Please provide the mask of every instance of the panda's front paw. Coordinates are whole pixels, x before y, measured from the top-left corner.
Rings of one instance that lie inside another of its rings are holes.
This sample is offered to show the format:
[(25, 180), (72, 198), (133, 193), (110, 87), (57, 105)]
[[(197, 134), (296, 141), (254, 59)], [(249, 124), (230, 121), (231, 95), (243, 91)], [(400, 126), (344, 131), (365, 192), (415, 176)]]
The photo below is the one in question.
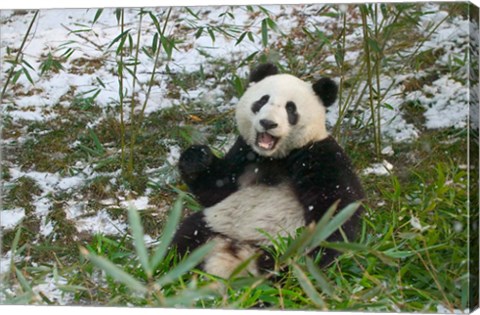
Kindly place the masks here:
[(213, 162), (215, 157), (208, 146), (204, 145), (193, 145), (181, 154), (179, 161), (179, 168), (183, 178), (187, 180), (194, 180), (201, 174), (209, 169)]

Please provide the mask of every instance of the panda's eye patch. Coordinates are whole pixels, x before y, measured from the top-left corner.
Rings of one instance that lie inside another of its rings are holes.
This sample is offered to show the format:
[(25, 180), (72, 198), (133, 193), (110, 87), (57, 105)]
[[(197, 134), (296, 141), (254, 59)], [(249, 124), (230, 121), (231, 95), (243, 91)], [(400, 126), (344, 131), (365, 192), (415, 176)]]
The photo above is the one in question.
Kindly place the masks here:
[(291, 101), (288, 101), (286, 105), (286, 109), (288, 117), (288, 120), (291, 125), (293, 125), (297, 124), (299, 117), (298, 113), (297, 112), (297, 108), (295, 103)]
[(253, 103), (252, 107), (252, 111), (253, 113), (257, 113), (268, 101), (269, 99), (269, 95), (265, 95), (260, 98), (260, 99)]

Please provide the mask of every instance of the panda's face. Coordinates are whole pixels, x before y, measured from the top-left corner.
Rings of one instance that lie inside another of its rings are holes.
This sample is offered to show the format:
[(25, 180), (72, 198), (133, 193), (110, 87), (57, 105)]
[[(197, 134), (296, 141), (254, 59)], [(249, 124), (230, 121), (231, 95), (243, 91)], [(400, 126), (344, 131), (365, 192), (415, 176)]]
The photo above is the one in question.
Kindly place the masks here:
[(246, 91), (239, 101), (236, 108), (236, 120), (240, 134), (251, 147), (260, 155), (269, 157), (278, 158), (284, 157), (293, 150), (304, 146), (310, 142), (322, 140), (328, 136), (325, 125), (325, 108), (320, 99), (310, 84), (288, 74), (278, 74), (269, 76), (251, 85)]

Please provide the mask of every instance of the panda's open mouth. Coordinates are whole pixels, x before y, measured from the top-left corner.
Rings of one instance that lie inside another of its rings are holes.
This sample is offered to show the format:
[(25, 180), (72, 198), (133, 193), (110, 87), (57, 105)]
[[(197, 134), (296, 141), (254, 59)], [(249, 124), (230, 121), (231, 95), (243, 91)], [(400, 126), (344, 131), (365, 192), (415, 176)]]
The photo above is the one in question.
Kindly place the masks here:
[(261, 133), (257, 133), (256, 144), (259, 148), (266, 150), (273, 150), (278, 142), (279, 138), (273, 136), (268, 133), (264, 132), (259, 132)]

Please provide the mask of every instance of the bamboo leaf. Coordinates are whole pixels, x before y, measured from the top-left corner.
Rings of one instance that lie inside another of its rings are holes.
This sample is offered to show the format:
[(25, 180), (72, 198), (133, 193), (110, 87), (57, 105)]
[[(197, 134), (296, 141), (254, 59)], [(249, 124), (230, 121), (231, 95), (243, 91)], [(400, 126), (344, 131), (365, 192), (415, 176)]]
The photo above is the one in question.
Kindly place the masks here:
[(322, 218), (316, 228), (315, 235), (310, 245), (310, 248), (314, 248), (318, 246), (332, 234), (342, 226), (347, 220), (351, 218), (358, 208), (359, 208), (360, 204), (359, 202), (354, 202), (349, 205), (343, 209), (334, 217), (329, 221), (328, 220), (328, 216), (331, 216), (333, 205)]
[(103, 12), (103, 9), (98, 9), (96, 12), (94, 19), (92, 23), (92, 25), (96, 23), (100, 17)]
[(253, 43), (255, 42), (254, 36), (252, 32), (250, 31), (248, 31), (247, 34), (248, 39)]
[(35, 69), (31, 64), (26, 61), (27, 60), (22, 59), (22, 64), (26, 65), (26, 66), (32, 70), (36, 71), (35, 70)]
[(97, 136), (93, 130), (94, 129), (89, 128), (89, 132), (90, 136), (93, 141), (95, 145), (96, 151), (99, 154), (97, 155), (101, 155), (105, 153), (105, 151), (102, 144)]
[(372, 49), (374, 52), (379, 53), (381, 52), (381, 49), (377, 41), (371, 38), (367, 38), (367, 41), (369, 45)]
[(33, 84), (34, 84), (33, 80), (28, 71), (26, 68), (22, 67), (23, 72), (27, 78), (30, 83)]
[(266, 21), (268, 25), (271, 30), (278, 31), (278, 27), (275, 21), (274, 22), (271, 18), (267, 18)]
[(241, 43), (247, 34), (249, 32), (243, 32), (237, 40), (235, 44), (235, 46)]
[(143, 268), (146, 273), (149, 279), (152, 275), (152, 269), (150, 265), (147, 251), (145, 243), (143, 238), (144, 236), (144, 232), (140, 217), (138, 211), (134, 208), (130, 206), (128, 209), (128, 213), (129, 225), (132, 232), (133, 240), (135, 249), (138, 257)]
[(314, 236), (314, 229), (313, 225), (309, 225), (295, 238), (285, 251), (283, 255), (279, 259), (279, 263), (281, 264), (287, 261), (291, 257), (296, 256), (301, 254), (301, 253), (306, 247)]
[(24, 291), (28, 292), (33, 293), (33, 291), (30, 285), (22, 273), (18, 268), (14, 267), (17, 278), (20, 284)]
[(152, 40), (152, 52), (155, 53), (156, 53), (158, 46), (158, 33), (155, 33)]
[(198, 39), (203, 33), (204, 29), (203, 27), (199, 27), (195, 34), (195, 38)]
[[(123, 43), (125, 41), (126, 37), (126, 36), (130, 31), (130, 29), (127, 29), (116, 37), (115, 38), (110, 44), (107, 48), (111, 48), (115, 43), (122, 39)], [(119, 47), (121, 46), (123, 45), (119, 45)]]
[(268, 29), (267, 20), (265, 19), (263, 19), (261, 24), (261, 28), (262, 42), (263, 47), (267, 47), (268, 43)]
[(215, 43), (215, 35), (212, 29), (210, 28), (208, 28), (207, 31), (212, 41), (212, 43)]
[(200, 263), (208, 253), (212, 250), (215, 245), (214, 241), (205, 244), (198, 248), (189, 255), (186, 259), (181, 262), (173, 269), (159, 279), (156, 284), (161, 287), (166, 284), (170, 283), (174, 281), (192, 269)]
[(148, 291), (146, 287), (140, 282), (132, 276), (124, 271), (108, 260), (102, 257), (96, 255), (87, 251), (85, 248), (81, 247), (80, 250), (82, 255), (86, 258), (90, 260), (94, 265), (103, 270), (117, 281), (124, 284), (132, 290), (142, 293), (146, 293)]
[(443, 243), (444, 244), (440, 244), (424, 248), (423, 249), (403, 251), (397, 251), (396, 248), (400, 247), (398, 246), (396, 247), (383, 252), (383, 254), (387, 255), (388, 257), (395, 258), (407, 258), (422, 252), (429, 251), (433, 249), (444, 247), (447, 245)]
[(370, 253), (380, 259), (384, 263), (390, 266), (397, 266), (396, 262), (389, 256), (377, 250), (372, 249), (365, 245), (356, 243), (336, 242), (322, 242), (322, 247), (334, 249), (341, 252), (346, 252), (350, 251), (353, 252), (357, 252), (364, 251)]
[(250, 263), (259, 257), (259, 254), (254, 254), (256, 255), (253, 255), (247, 259), (243, 261), (234, 269), (229, 278), (232, 279), (234, 278), (247, 268)]
[(149, 12), (149, 15), (153, 22), (157, 30), (157, 33), (155, 34), (159, 34), (163, 33), (161, 31), (160, 25), (158, 20), (152, 12)]
[(98, 77), (96, 79), (98, 83), (99, 83), (101, 87), (106, 88), (106, 87), (102, 80)]
[(323, 299), (313, 285), (310, 280), (300, 267), (296, 264), (293, 264), (293, 273), (296, 278), (297, 278), (300, 285), (303, 289), (304, 291), (314, 304), (323, 310), (327, 310), (326, 305)]
[(162, 34), (160, 34), (160, 40), (163, 48), (169, 59), (171, 58), (174, 46), (174, 41), (166, 37)]
[(117, 22), (118, 23), (120, 23), (121, 16), (123, 13), (123, 9), (118, 8), (118, 9), (115, 10), (115, 14)]
[(183, 307), (194, 307), (196, 302), (200, 299), (204, 297), (209, 297), (217, 295), (219, 293), (208, 287), (201, 287), (203, 288), (187, 289), (183, 290), (178, 294), (172, 296), (165, 299), (163, 306), (166, 307), (176, 307), (174, 308)]
[(315, 263), (312, 258), (311, 258), (307, 256), (306, 259), (306, 265), (309, 272), (314, 278), (322, 291), (323, 292), (329, 296), (333, 298), (336, 298), (334, 294), (334, 290), (333, 286), (329, 283), (326, 277), (320, 269)]
[(180, 221), (184, 196), (182, 193), (176, 201), (171, 211), (163, 231), (162, 235), (159, 240), (159, 244), (155, 250), (150, 262), (150, 265), (154, 271), (158, 265), (164, 258), (168, 250), (170, 243), (173, 238), (175, 231)]
[[(12, 242), (11, 249), (11, 256), (10, 263), (11, 269), (10, 267), (9, 272), (14, 270), (11, 268), (15, 268), (15, 266), (14, 259), (17, 254), (18, 250), (18, 246), (21, 234), (22, 228), (21, 221), (19, 224), (13, 240)], [(24, 219), (20, 220), (23, 221), (23, 220)]]
[(23, 72), (21, 68), (20, 70), (17, 70), (14, 75), (12, 79), (12, 83), (15, 84), (16, 84), (22, 73)]

